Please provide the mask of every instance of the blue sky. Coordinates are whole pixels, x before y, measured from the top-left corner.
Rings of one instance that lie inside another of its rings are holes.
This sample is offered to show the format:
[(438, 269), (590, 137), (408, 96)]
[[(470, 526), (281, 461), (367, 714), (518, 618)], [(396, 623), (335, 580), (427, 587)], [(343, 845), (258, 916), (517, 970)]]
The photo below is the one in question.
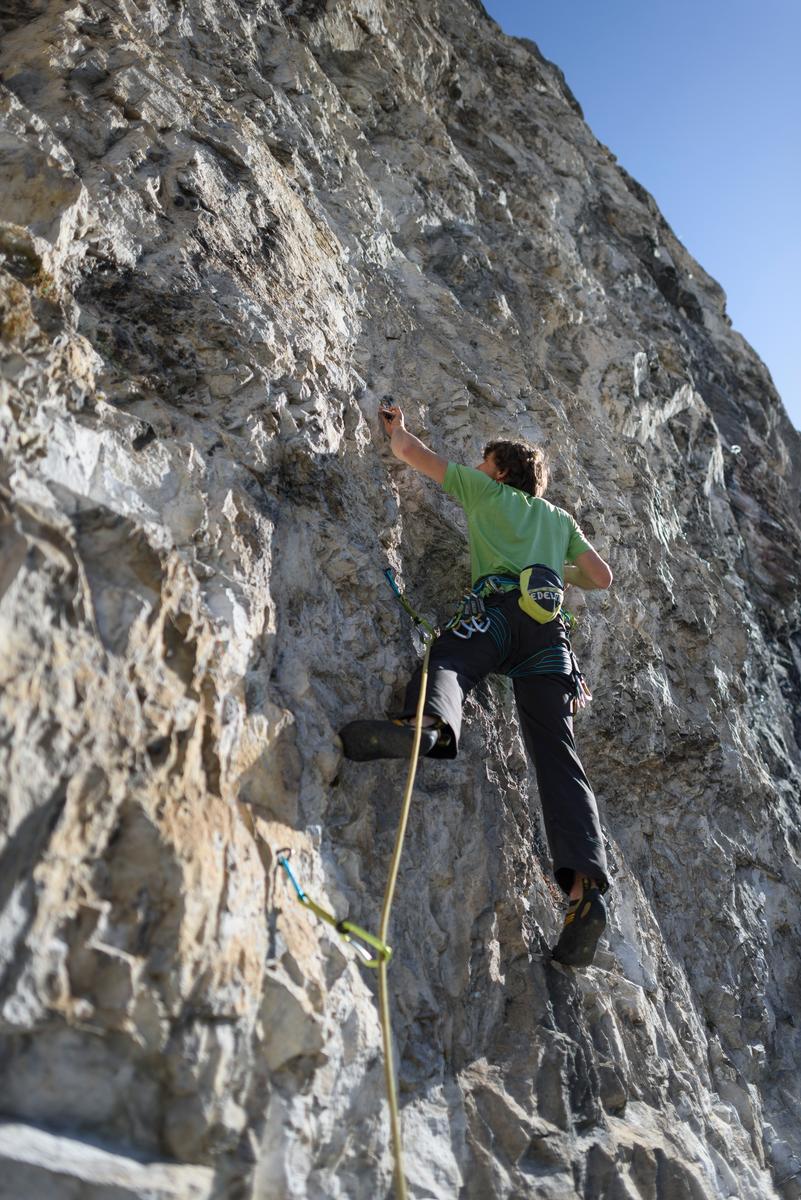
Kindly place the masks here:
[(595, 135), (612, 150), (626, 169), (652, 193), (673, 230), (694, 257), (724, 287), (733, 324), (766, 363), (793, 423), (801, 429), (801, 71), (798, 61), (801, 38), (801, 1), (791, 0), (578, 0), (484, 0), (486, 10), (507, 33), (535, 40), (542, 53), (562, 69)]

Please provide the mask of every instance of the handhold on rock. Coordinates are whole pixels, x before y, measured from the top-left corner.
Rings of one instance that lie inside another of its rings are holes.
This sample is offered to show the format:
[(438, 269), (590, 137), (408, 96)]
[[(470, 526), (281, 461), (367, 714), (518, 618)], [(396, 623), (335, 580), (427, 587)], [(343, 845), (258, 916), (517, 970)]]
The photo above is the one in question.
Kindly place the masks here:
[(152, 426), (148, 423), (146, 423), (140, 433), (134, 437), (132, 444), (133, 448), (138, 451), (144, 448), (151, 442), (156, 439), (156, 433)]

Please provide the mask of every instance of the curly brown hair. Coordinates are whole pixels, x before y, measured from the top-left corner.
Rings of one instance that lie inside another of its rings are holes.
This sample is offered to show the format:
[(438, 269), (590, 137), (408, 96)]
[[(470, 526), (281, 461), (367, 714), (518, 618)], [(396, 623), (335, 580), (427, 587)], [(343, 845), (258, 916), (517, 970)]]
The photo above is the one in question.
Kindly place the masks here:
[(548, 481), (548, 468), (544, 453), (541, 448), (524, 443), (499, 440), (487, 443), (483, 451), (485, 460), (491, 453), (499, 470), (506, 473), (504, 478), (501, 482), (537, 497), (544, 495)]

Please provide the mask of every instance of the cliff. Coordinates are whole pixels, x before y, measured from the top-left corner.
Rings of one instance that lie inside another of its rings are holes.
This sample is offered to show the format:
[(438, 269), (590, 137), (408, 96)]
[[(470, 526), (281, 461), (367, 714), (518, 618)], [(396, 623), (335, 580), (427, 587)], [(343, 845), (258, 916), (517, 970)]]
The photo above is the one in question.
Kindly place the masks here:
[(0, 1198), (208, 1200), (376, 1200), (392, 1183), (373, 979), (335, 934), (298, 905), (276, 861), (285, 846), (308, 893), (338, 914), (376, 928), (405, 768), (344, 763), (335, 733), (344, 721), (391, 707), (418, 648), (381, 575), (390, 564), (422, 613), (447, 619), (468, 577), (463, 518), (438, 489), (391, 459), (375, 413), (385, 394), (403, 403), (410, 428), (451, 459), (473, 464), (490, 437), (523, 437), (546, 445), (554, 468), (549, 498), (573, 512), (616, 572), (610, 593), (570, 598), (580, 620), (575, 645), (596, 697), (577, 722), (578, 743), (599, 798), (612, 864), (611, 925), (593, 969), (569, 972), (547, 961), (562, 916), (507, 682), (496, 678), (471, 697), (464, 753), (455, 764), (422, 763), (393, 918), (391, 982), (410, 1193), (419, 1200), (796, 1198), (801, 1196), (801, 978), (797, 951), (801, 890), (801, 616), (799, 598), (801, 448), (763, 364), (729, 323), (723, 292), (677, 241), (652, 199), (593, 136), (558, 70), (529, 42), (506, 38), (473, 0), (8, 0), (0, 14), (2, 212), (0, 216), (0, 777), (2, 781)]

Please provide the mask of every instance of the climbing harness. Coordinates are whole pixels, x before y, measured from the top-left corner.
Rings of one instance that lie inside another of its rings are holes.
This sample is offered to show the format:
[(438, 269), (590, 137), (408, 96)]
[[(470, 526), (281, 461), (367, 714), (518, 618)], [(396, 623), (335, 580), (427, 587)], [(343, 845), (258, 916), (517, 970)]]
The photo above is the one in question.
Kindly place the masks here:
[(514, 679), (540, 674), (544, 675), (555, 674), (569, 676), (570, 682), (571, 712), (573, 716), (593, 698), (570, 642), (569, 632), (576, 626), (576, 617), (563, 607), (564, 587), (558, 574), (545, 564), (533, 564), (523, 569), (519, 576), (500, 574), (482, 576), (463, 597), (456, 612), (443, 630), (463, 639), (489, 632), (504, 655), (508, 647), (508, 625), (495, 609), (487, 610), (485, 601), (488, 596), (514, 588), (520, 588), (519, 608), (539, 624), (546, 624), (561, 617), (566, 643), (544, 648), (507, 672), (507, 676)]
[[(288, 862), (289, 850), (279, 850), (277, 861), (284, 868), (299, 901), (334, 928), (359, 954), (365, 967), (377, 968), (379, 1013), (384, 1049), (385, 1076), (394, 1160), (394, 1179), (396, 1200), (408, 1200), (404, 1171), (399, 1106), (394, 1067), (387, 970), (392, 951), (387, 943), (388, 929), (420, 753), (423, 713), (427, 688), (430, 652), (438, 631), (419, 615), (400, 590), (390, 567), (384, 574), (397, 599), (423, 636), (424, 649), (419, 696), (415, 715), (414, 736), (393, 853), (384, 895), (378, 935), (373, 935), (349, 920), (338, 920), (309, 897), (299, 884)], [(372, 955), (368, 946), (377, 952)]]
[(517, 587), (521, 590), (518, 602), (520, 609), (540, 624), (545, 624), (557, 618), (562, 611), (564, 587), (559, 575), (551, 568), (543, 564), (531, 564), (523, 569), (517, 576), (496, 574), (483, 576), (476, 582), (471, 590), (465, 592), (454, 616), (445, 628), (461, 639), (468, 639), (475, 633), (486, 633), (490, 626), (484, 602), (487, 596), (511, 587)]

